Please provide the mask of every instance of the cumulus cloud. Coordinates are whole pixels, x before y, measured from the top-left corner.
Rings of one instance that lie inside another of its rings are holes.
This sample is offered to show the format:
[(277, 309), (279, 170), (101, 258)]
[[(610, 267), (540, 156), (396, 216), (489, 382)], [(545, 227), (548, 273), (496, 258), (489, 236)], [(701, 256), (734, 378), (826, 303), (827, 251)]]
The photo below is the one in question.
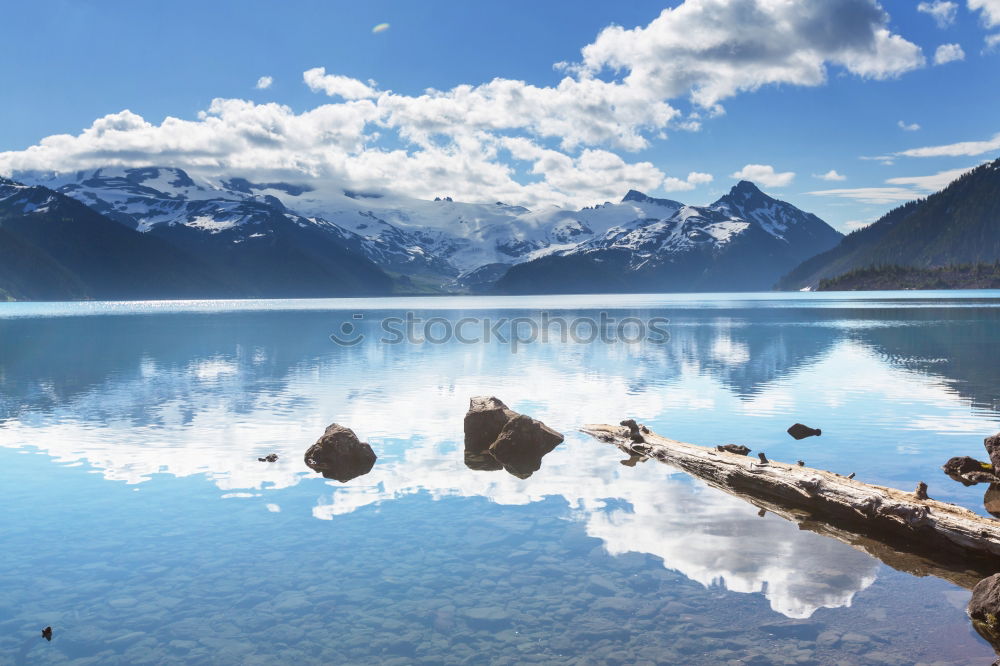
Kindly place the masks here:
[(662, 189), (668, 192), (689, 191), (693, 190), (698, 186), (712, 182), (715, 178), (710, 174), (691, 171), (685, 180), (674, 177), (668, 177), (664, 179)]
[(981, 19), (984, 25), (988, 27), (994, 27), (1000, 25), (1000, 0), (968, 0), (968, 7), (971, 12), (979, 11), (981, 14)]
[(330, 96), (338, 96), (348, 100), (355, 100), (376, 97), (378, 93), (373, 86), (346, 76), (331, 74), (327, 74), (324, 67), (317, 67), (303, 72), (304, 83), (314, 92), (323, 92)]
[(995, 50), (1000, 44), (1000, 33), (996, 33), (998, 34), (988, 35), (985, 39), (985, 46), (984, 51), (989, 52)]
[(926, 176), (898, 177), (887, 179), (885, 187), (876, 187), (833, 189), (809, 192), (810, 195), (825, 196), (849, 199), (860, 203), (880, 205), (898, 203), (913, 200), (941, 190), (960, 176), (974, 167), (947, 170)]
[(929, 14), (935, 21), (940, 28), (946, 28), (954, 23), (956, 16), (958, 7), (957, 3), (943, 0), (935, 0), (931, 2), (920, 2), (917, 7), (918, 11), (924, 13)]
[(897, 126), (901, 129), (905, 131), (917, 131), (921, 129), (921, 126), (917, 123), (907, 123), (902, 120), (897, 121)]
[(273, 82), (273, 77), (265, 75), (260, 77), (256, 83), (255, 88), (260, 90), (267, 89), (271, 86)]
[(880, 79), (894, 76), (924, 65), (921, 48), (886, 29), (888, 17), (878, 4), (870, 0), (830, 0), (816, 3), (766, 2), (762, 0), (688, 0), (674, 9), (666, 9), (646, 27), (627, 29), (615, 25), (605, 29), (594, 42), (583, 49), (582, 71), (590, 74), (604, 70), (627, 71), (626, 83), (654, 91), (659, 98), (676, 98), (688, 94), (695, 103), (708, 109), (736, 93), (778, 83), (813, 86), (825, 83), (828, 65), (837, 65), (858, 76)]
[(822, 180), (829, 181), (841, 181), (846, 180), (846, 176), (839, 173), (836, 170), (832, 169), (824, 174), (814, 174), (814, 177)]
[(965, 52), (959, 44), (943, 44), (937, 47), (934, 57), (934, 64), (939, 65), (951, 62), (965, 60)]
[[(693, 130), (725, 111), (719, 103), (738, 93), (776, 84), (812, 86), (824, 84), (831, 70), (874, 80), (896, 76), (925, 64), (920, 48), (888, 29), (888, 16), (875, 0), (830, 0), (812, 3), (776, 2), (772, 0), (689, 0), (663, 12), (649, 24), (629, 30), (614, 25), (602, 31), (554, 86), (504, 78), (407, 95), (318, 67), (303, 72), (303, 80), (310, 89), (333, 99), (301, 114), (279, 104), (259, 104), (237, 99), (217, 99), (193, 121), (169, 117), (156, 125), (127, 110), (100, 118), (77, 135), (54, 135), (25, 150), (0, 153), (0, 173), (22, 170), (74, 170), (99, 166), (168, 164), (211, 176), (221, 172), (319, 178), (351, 188), (391, 188), (403, 194), (425, 197), (445, 190), (469, 200), (506, 200), (530, 205), (591, 203), (597, 193), (629, 187), (686, 189), (704, 183), (707, 173), (669, 179), (649, 162), (626, 160), (614, 151), (639, 151), (674, 129)], [(772, 187), (790, 182), (794, 174), (755, 173), (757, 181)], [(516, 153), (529, 163), (529, 175), (506, 159)]]
[(786, 186), (792, 182), (795, 176), (795, 172), (785, 172), (777, 173), (772, 165), (751, 164), (747, 164), (740, 170), (730, 175), (736, 179), (752, 181), (768, 187), (781, 187)]

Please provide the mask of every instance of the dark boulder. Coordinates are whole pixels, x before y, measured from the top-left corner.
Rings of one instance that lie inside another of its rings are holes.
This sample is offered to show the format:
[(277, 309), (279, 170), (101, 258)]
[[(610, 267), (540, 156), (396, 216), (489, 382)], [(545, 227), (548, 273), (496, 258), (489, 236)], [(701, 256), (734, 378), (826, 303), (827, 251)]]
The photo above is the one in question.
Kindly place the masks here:
[(1000, 484), (996, 483), (991, 483), (984, 495), (984, 507), (986, 511), (995, 517), (1000, 517)]
[(750, 453), (751, 449), (744, 445), (726, 444), (716, 446), (716, 449), (721, 452), (727, 452), (742, 456), (746, 456)]
[(977, 632), (997, 650), (1000, 651), (1000, 574), (995, 574), (982, 580), (976, 584), (972, 591), (972, 597), (967, 607), (967, 611)]
[(991, 464), (982, 462), (968, 456), (952, 457), (943, 465), (942, 469), (948, 476), (964, 485), (969, 486), (979, 483), (994, 483), (1000, 481), (993, 473), (993, 468)]
[(517, 414), (496, 397), (488, 396), (471, 397), (469, 409), (465, 417), (464, 425), (465, 437), (465, 452), (478, 453), (488, 450), (508, 421)]
[(822, 433), (821, 429), (812, 428), (800, 423), (796, 423), (790, 427), (787, 431), (794, 439), (799, 440), (809, 437), (816, 436), (820, 436)]
[(465, 417), (465, 463), (470, 469), (488, 471), (503, 469), (520, 478), (526, 478), (541, 467), (541, 458), (563, 441), (563, 436), (539, 421), (511, 410), (501, 401), (494, 397), (479, 396), (470, 399), (470, 407)]
[(501, 463), (508, 472), (521, 478), (526, 478), (539, 469), (542, 457), (551, 451), (564, 440), (563, 436), (536, 419), (518, 413), (506, 423), (500, 433), (488, 450), (496, 460)]
[(997, 434), (984, 439), (984, 446), (989, 456), (991, 462), (995, 468), (1000, 469), (1000, 433)]
[(278, 461), (278, 455), (274, 453), (271, 453), (263, 457), (259, 457), (258, 460), (260, 462), (265, 462), (272, 463)]
[(316, 443), (309, 448), (305, 454), (305, 462), (308, 467), (320, 473), (325, 477), (345, 482), (370, 472), (377, 458), (369, 443), (361, 442), (352, 430), (336, 423), (329, 426)]

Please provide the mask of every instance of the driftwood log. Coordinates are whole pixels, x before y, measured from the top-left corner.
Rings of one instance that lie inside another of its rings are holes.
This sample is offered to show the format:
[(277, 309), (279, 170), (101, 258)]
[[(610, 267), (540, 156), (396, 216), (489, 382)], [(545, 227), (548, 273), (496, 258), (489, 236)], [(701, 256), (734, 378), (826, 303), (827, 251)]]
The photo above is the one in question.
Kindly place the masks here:
[(969, 589), (984, 577), (1000, 571), (1000, 522), (949, 503), (918, 497), (918, 493), (869, 484), (831, 472), (772, 460), (763, 463), (756, 458), (673, 440), (626, 422), (624, 426), (588, 425), (581, 430), (602, 441), (613, 444), (632, 457), (657, 460), (683, 470), (715, 487), (798, 524), (802, 528), (837, 539), (869, 554), (895, 568), (918, 576), (935, 575)]

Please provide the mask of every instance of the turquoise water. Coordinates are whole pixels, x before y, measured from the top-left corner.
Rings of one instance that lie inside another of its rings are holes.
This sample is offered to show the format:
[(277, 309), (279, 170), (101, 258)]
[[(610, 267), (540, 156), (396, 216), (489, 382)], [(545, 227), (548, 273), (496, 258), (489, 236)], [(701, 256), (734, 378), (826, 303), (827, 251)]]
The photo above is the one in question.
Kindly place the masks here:
[[(983, 486), (962, 487), (938, 469), (951, 455), (983, 456), (982, 438), (1000, 430), (1000, 292), (905, 293), (551, 297), (86, 304), (0, 304), (0, 540), (0, 664), (279, 663), (842, 664), (989, 663), (993, 650), (974, 634), (964, 614), (968, 591), (934, 577), (914, 578), (836, 540), (815, 534), (653, 461), (626, 467), (618, 450), (576, 432), (582, 424), (635, 418), (667, 436), (700, 444), (743, 443), (778, 460), (794, 460), (906, 490), (928, 481), (931, 496), (983, 512)], [(583, 344), (561, 340), (509, 343), (385, 344), (380, 321), (409, 311), (422, 318), (564, 317), (667, 318), (669, 340)], [(567, 435), (526, 480), (500, 471), (473, 471), (464, 465), (461, 423), (471, 395), (492, 394)], [(348, 425), (380, 456), (372, 472), (344, 484), (323, 478), (303, 465), (303, 453), (332, 421)], [(796, 420), (823, 429), (823, 437), (795, 442), (783, 431)], [(346, 321), (361, 341), (340, 347), (329, 339)], [(39, 636), (46, 625), (54, 627), (51, 643)], [(278, 463), (256, 461), (274, 451)]]

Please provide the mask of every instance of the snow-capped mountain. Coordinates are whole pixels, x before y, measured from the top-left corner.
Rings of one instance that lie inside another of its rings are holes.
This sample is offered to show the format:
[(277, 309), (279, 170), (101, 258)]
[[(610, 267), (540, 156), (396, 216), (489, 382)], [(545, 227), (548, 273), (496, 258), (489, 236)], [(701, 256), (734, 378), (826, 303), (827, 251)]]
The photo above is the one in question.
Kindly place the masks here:
[(637, 220), (669, 215), (682, 204), (632, 192), (619, 204), (608, 203), (578, 211), (558, 209), (535, 211), (501, 202), (486, 204), (455, 202), (448, 196), (429, 201), (388, 194), (316, 189), (312, 184), (255, 183), (241, 177), (195, 180), (181, 169), (164, 167), (134, 168), (113, 167), (72, 173), (50, 174), (31, 172), (16, 174), (19, 180), (46, 186), (79, 200), (91, 208), (137, 231), (163, 236), (212, 237), (222, 235), (231, 243), (261, 243), (274, 233), (275, 212), (300, 228), (327, 233), (389, 271), (412, 276), (432, 276), (448, 282), (487, 265), (512, 265), (560, 250), (565, 250), (606, 233), (610, 228)]
[(711, 266), (731, 255), (741, 258), (729, 266), (731, 274), (744, 274), (754, 288), (769, 287), (782, 271), (836, 244), (841, 235), (814, 216), (767, 196), (745, 181), (710, 206), (698, 207), (629, 190), (623, 199), (577, 210), (554, 208), (534, 211), (504, 203), (463, 203), (446, 196), (426, 201), (382, 192), (357, 192), (321, 186), (311, 182), (254, 182), (240, 177), (197, 179), (174, 167), (128, 168), (117, 167), (62, 174), (20, 173), (18, 179), (56, 190), (135, 231), (164, 239), (205, 261), (223, 261), (243, 269), (284, 252), (290, 262), (298, 254), (324, 255), (328, 244), (347, 255), (361, 255), (382, 269), (398, 275), (401, 290), (488, 291), (497, 280), (507, 291), (546, 290), (545, 283), (537, 283), (539, 266), (555, 266), (572, 258), (572, 267), (558, 279), (569, 280), (580, 271), (592, 273), (587, 289), (628, 289), (631, 275), (652, 289), (747, 287), (748, 283), (714, 279)]
[(159, 239), (130, 230), (85, 206), (76, 200), (44, 187), (27, 185), (0, 178), (0, 300), (138, 299), (145, 298), (188, 298), (204, 294), (209, 289), (220, 289), (218, 295), (234, 295), (237, 285), (226, 285), (211, 268)]
[[(43, 177), (50, 187), (0, 181), (0, 229), (6, 242), (5, 255), (12, 257), (0, 268), (8, 275), (0, 286), (8, 298), (58, 299), (67, 298), (310, 297), (391, 293), (392, 278), (349, 244), (358, 240), (347, 232), (323, 221), (309, 220), (284, 210), (279, 201), (248, 197), (233, 197), (191, 180), (181, 170), (137, 169), (133, 170), (100, 170), (61, 178)], [(58, 283), (35, 291), (39, 275), (62, 275)], [(37, 261), (25, 266), (9, 248), (24, 247)], [(42, 261), (48, 269), (31, 268)]]
[[(670, 215), (636, 220), (614, 227), (569, 249), (560, 250), (512, 268), (495, 286), (502, 291), (516, 293), (593, 291), (738, 291), (770, 289), (788, 268), (837, 244), (842, 235), (817, 217), (768, 196), (751, 183), (742, 180), (727, 194), (709, 206), (691, 206), (670, 202), (661, 206), (664, 211), (676, 206)], [(623, 202), (649, 197), (631, 191)]]

